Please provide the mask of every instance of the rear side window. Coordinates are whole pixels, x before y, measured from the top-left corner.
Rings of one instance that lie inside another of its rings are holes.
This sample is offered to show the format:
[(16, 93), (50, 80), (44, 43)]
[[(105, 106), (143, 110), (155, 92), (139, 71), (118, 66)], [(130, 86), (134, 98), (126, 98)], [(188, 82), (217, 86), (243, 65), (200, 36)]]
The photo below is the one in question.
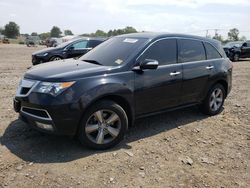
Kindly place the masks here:
[(210, 44), (205, 42), (204, 44), (206, 51), (208, 61), (210, 59), (216, 59), (221, 58), (221, 56), (217, 50)]
[(157, 60), (159, 63), (159, 65), (164, 65), (173, 64), (177, 62), (177, 50), (176, 39), (163, 39), (165, 40), (161, 40), (155, 43), (146, 50), (142, 56), (142, 59), (140, 60), (150, 59)]
[(89, 40), (88, 44), (88, 48), (93, 48), (100, 44), (101, 42), (102, 44), (102, 41), (94, 40)]
[(188, 39), (182, 39), (178, 40), (179, 53), (179, 57), (178, 58), (181, 63), (185, 62), (198, 61), (205, 60), (206, 58), (204, 47), (201, 41), (194, 40)]

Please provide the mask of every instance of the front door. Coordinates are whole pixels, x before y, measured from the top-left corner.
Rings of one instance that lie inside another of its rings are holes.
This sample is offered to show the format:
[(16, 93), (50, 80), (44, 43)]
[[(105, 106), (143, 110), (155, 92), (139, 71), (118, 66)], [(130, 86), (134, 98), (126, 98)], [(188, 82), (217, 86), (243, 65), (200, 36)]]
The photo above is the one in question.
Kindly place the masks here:
[(87, 45), (88, 41), (86, 40), (82, 40), (84, 41), (79, 41), (71, 45), (68, 49), (67, 54), (67, 58), (72, 58), (79, 57), (83, 55), (88, 52)]
[(182, 80), (182, 65), (177, 63), (177, 46), (176, 39), (164, 39), (159, 41), (152, 44), (139, 58), (138, 62), (141, 62), (146, 59), (150, 59), (157, 60), (159, 64), (158, 68), (154, 70), (145, 70), (141, 72), (135, 72), (135, 96), (136, 115), (142, 115), (146, 113), (156, 112), (161, 110), (179, 105), (180, 96)]

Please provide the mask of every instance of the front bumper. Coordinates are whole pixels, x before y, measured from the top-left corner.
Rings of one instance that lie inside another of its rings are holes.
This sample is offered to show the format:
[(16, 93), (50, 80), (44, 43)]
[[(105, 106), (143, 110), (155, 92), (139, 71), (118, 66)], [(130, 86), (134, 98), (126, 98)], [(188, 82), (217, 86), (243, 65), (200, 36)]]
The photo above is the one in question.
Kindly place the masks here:
[(32, 55), (32, 64), (34, 65), (36, 65), (47, 62), (50, 60), (46, 57), (34, 55)]
[(15, 111), (19, 113), (19, 119), (24, 122), (30, 125), (34, 128), (44, 132), (62, 135), (75, 135), (81, 118), (82, 113), (80, 109), (77, 104), (72, 103), (57, 105), (50, 105), (36, 104), (31, 102), (28, 97), (14, 97), (14, 107)]

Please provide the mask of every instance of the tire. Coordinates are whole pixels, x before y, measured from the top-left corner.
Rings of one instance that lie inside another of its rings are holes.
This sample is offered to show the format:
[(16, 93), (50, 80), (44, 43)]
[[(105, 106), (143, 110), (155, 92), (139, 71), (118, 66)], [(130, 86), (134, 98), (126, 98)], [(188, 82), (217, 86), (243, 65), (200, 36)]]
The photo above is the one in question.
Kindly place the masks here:
[(225, 89), (222, 84), (216, 84), (210, 89), (206, 97), (201, 106), (201, 110), (204, 114), (213, 116), (214, 115), (219, 114), (222, 110), (226, 94)]
[(235, 55), (234, 53), (233, 60), (235, 62), (239, 61), (239, 54), (237, 52)]
[(122, 141), (124, 137), (126, 131), (128, 127), (128, 118), (126, 113), (121, 106), (114, 102), (109, 100), (105, 100), (98, 102), (93, 105), (89, 108), (86, 111), (79, 126), (78, 137), (81, 143), (89, 148), (94, 149), (102, 150), (110, 148), (116, 145)]
[(58, 56), (54, 56), (56, 57), (53, 57), (49, 60), (51, 61), (55, 61), (62, 60), (62, 58)]

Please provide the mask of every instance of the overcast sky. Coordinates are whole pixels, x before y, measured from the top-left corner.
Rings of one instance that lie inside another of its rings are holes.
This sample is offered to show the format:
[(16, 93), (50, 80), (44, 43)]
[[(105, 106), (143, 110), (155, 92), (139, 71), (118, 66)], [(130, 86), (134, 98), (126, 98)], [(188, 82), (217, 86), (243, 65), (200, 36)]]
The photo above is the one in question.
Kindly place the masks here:
[[(246, 35), (250, 40), (250, 0), (160, 0), (96, 0), (92, 1), (82, 0), (0, 0), (0, 28), (10, 21), (15, 21), (20, 27), (22, 33), (27, 33), (36, 32), (40, 33), (49, 31), (53, 25), (59, 26), (61, 30), (70, 29), (76, 34), (94, 32), (98, 29), (106, 31), (113, 29), (122, 28), (126, 26), (132, 26), (141, 31), (160, 31), (186, 33), (200, 35), (205, 35), (205, 29), (220, 29), (218, 34), (226, 35), (228, 29), (235, 27), (241, 31), (240, 35)], [(210, 30), (209, 34), (214, 36), (214, 31)]]

